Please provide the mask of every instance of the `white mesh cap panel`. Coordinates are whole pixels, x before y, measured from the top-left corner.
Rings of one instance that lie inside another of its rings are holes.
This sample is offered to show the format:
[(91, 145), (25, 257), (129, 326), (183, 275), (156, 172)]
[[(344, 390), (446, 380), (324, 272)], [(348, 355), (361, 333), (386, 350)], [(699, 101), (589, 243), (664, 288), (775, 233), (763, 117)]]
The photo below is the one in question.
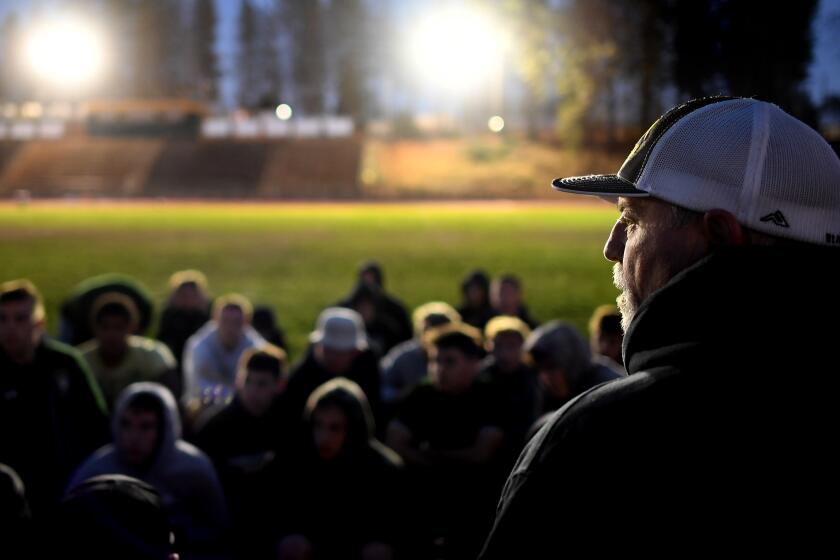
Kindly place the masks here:
[[(718, 208), (737, 209), (748, 159), (753, 117), (750, 108), (741, 106), (739, 100), (716, 103), (690, 113), (671, 127), (657, 143), (638, 182), (640, 188), (660, 198), (687, 208), (700, 211)], [(731, 131), (722, 135), (720, 129), (725, 126)]]
[[(826, 233), (840, 234), (840, 161), (825, 140), (816, 133), (806, 134), (802, 132), (812, 132), (802, 123), (780, 110), (770, 112), (770, 125), (772, 132), (769, 138), (762, 176), (759, 202), (756, 206), (755, 221), (751, 227), (774, 235), (821, 243), (826, 243)], [(785, 217), (790, 228), (780, 227), (771, 221), (761, 222), (759, 218), (779, 210)]]
[(818, 133), (773, 105), (749, 99), (739, 99), (719, 102), (695, 110), (672, 125), (657, 142), (650, 154), (636, 186), (657, 197), (686, 208), (700, 211), (721, 208), (733, 213), (744, 226), (773, 235), (822, 244), (840, 245), (840, 159)]

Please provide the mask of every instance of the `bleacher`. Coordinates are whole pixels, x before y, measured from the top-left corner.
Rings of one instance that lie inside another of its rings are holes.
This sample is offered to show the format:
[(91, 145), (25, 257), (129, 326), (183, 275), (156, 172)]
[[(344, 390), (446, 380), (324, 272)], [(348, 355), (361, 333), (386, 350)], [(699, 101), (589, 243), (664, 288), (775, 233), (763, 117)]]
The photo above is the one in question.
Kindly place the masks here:
[(349, 199), (361, 197), (361, 191), (358, 179), (363, 143), (360, 139), (348, 138), (346, 139), (327, 139), (285, 140), (272, 143), (258, 188), (258, 194), (265, 197), (298, 199), (303, 198), (314, 199)]
[(208, 198), (295, 198), (342, 199), (357, 198), (361, 194), (357, 179), (363, 142), (354, 138), (281, 139), (276, 140), (124, 138), (110, 138), (79, 136), (52, 140), (34, 140), (26, 142), (0, 142), (0, 196), (7, 197), (20, 190), (27, 190), (35, 197), (89, 196), (98, 197), (157, 197), (162, 196)]
[(19, 190), (26, 190), (36, 197), (77, 195), (119, 197), (143, 195), (148, 172), (160, 151), (162, 141), (155, 139), (126, 139), (73, 137), (59, 140), (35, 140), (23, 143), (4, 161), (0, 158), (0, 194), (6, 196)]

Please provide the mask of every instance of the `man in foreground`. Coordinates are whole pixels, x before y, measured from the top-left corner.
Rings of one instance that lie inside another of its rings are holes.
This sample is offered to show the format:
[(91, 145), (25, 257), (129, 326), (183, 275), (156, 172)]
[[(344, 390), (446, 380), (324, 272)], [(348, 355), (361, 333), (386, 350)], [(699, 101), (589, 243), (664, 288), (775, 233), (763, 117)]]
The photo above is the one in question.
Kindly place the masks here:
[(620, 214), (603, 252), (615, 264), (614, 273), (625, 332), (623, 354), (629, 377), (595, 387), (564, 406), (529, 443), (509, 477), (481, 558), (553, 558), (585, 547), (588, 551), (657, 552), (680, 556), (690, 551), (766, 552), (792, 549), (799, 553), (825, 548), (835, 517), (820, 504), (836, 503), (838, 464), (828, 442), (836, 440), (838, 369), (831, 342), (837, 340), (840, 305), (836, 285), (840, 260), (840, 161), (819, 134), (773, 105), (751, 99), (717, 97), (691, 101), (664, 114), (639, 141), (618, 174), (554, 180), (557, 190), (616, 198)]

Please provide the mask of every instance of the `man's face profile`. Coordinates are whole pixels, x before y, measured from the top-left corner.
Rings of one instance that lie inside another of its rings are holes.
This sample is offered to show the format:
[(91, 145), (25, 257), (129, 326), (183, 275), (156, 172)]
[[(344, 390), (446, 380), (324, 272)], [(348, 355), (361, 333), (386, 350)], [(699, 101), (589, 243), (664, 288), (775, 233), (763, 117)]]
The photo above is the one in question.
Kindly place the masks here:
[(615, 263), (613, 268), (614, 284), (622, 291), (617, 301), (622, 317), (622, 327), (626, 331), (640, 305), (653, 293), (667, 284), (674, 275), (695, 262), (708, 252), (708, 243), (704, 233), (702, 220), (683, 225), (676, 222), (671, 204), (655, 198), (622, 198), (618, 202), (620, 217), (613, 227), (604, 249), (605, 258)]

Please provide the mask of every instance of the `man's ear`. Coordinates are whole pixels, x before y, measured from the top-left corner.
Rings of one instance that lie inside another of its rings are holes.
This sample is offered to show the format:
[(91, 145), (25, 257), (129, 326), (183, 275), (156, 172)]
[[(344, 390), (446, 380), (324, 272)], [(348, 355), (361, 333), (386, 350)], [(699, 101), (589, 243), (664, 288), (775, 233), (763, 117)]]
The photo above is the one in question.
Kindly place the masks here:
[(743, 226), (739, 223), (734, 215), (727, 211), (720, 209), (713, 209), (706, 212), (703, 217), (704, 225), (704, 230), (711, 246), (738, 246), (746, 243), (746, 238)]

